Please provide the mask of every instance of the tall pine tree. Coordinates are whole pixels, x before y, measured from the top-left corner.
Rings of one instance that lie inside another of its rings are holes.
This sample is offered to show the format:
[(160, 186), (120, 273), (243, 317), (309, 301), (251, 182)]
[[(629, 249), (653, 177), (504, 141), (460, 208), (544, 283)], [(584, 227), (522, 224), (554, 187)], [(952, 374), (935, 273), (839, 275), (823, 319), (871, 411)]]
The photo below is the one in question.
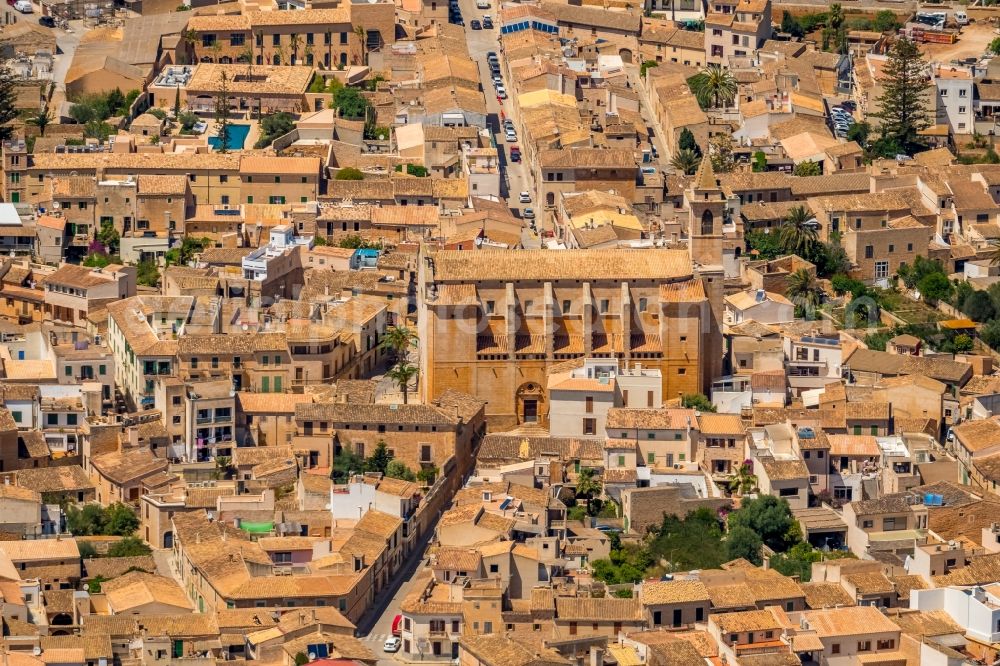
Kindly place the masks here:
[(18, 113), (15, 107), (16, 93), (15, 87), (16, 81), (13, 73), (7, 66), (0, 68), (0, 140), (5, 141), (11, 139), (14, 135), (14, 129), (11, 123), (17, 118)]
[(900, 37), (890, 50), (888, 59), (883, 70), (883, 91), (878, 100), (880, 110), (873, 115), (880, 120), (879, 137), (871, 151), (878, 156), (890, 157), (899, 153), (911, 154), (919, 151), (922, 147), (918, 133), (931, 125), (926, 105), (925, 91), (929, 87), (926, 65), (918, 48), (913, 41)]

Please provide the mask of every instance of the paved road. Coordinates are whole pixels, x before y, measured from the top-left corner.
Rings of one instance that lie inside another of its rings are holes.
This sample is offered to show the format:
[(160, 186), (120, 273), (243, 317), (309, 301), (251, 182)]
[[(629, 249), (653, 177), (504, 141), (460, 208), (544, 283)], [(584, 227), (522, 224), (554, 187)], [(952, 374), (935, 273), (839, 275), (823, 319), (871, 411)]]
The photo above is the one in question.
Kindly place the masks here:
[(391, 635), (392, 621), (400, 612), (401, 603), (413, 589), (415, 574), (425, 564), (425, 552), (435, 530), (437, 522), (435, 518), (424, 533), (410, 557), (393, 578), (388, 587), (384, 589), (376, 599), (371, 610), (357, 623), (357, 634), (379, 658), (377, 666), (398, 666), (404, 662), (395, 655), (384, 653), (382, 647), (385, 641)]
[[(497, 99), (487, 61), (487, 52), (500, 53), (499, 27), (489, 30), (472, 30), (470, 26), (473, 19), (481, 20), (484, 15), (491, 15), (495, 25), (499, 25), (497, 0), (490, 0), (491, 8), (483, 10), (477, 9), (474, 0), (459, 0), (459, 4), (466, 26), (465, 30), (470, 57), (479, 64), (480, 83), (486, 100), (488, 119), (488, 127), (496, 142), (502, 174), (500, 191), (518, 217), (526, 206), (538, 211), (536, 203), (518, 204), (518, 194), (523, 191), (534, 192), (529, 173), (523, 162), (511, 163), (508, 159), (510, 146), (519, 144), (507, 143), (501, 130), (501, 114), (514, 120), (516, 128), (520, 126), (518, 119), (514, 117), (513, 104), (509, 99), (501, 103)], [(524, 243), (538, 245), (538, 237), (530, 232), (525, 224)], [(507, 84), (508, 94), (511, 88)]]

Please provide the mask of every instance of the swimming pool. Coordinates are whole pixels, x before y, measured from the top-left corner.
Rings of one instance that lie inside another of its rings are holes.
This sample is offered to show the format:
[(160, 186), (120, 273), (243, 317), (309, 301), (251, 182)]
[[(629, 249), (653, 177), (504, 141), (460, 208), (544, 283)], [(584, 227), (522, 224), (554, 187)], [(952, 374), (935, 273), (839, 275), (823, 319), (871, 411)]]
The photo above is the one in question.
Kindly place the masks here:
[[(250, 125), (242, 124), (229, 124), (226, 133), (226, 150), (242, 150), (250, 130)], [(207, 138), (210, 146), (217, 150), (221, 148), (222, 142), (222, 138), (217, 136)]]

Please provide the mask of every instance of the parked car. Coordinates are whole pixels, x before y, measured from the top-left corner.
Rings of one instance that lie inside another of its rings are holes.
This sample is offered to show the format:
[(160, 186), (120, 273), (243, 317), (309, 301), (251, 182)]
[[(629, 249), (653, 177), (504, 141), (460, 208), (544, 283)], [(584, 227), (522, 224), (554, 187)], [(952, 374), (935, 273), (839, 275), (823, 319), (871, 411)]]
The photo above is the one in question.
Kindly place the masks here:
[(502, 85), (497, 86), (497, 94), (498, 98), (503, 99), (507, 99), (508, 96), (505, 87)]
[(51, 16), (41, 16), (39, 19), (39, 25), (43, 27), (54, 28), (56, 27), (55, 19)]
[(535, 218), (535, 214), (532, 208), (526, 208), (523, 210), (522, 217), (525, 219), (532, 220)]
[(487, 53), (487, 60), (490, 61), (494, 61), (498, 60), (498, 57), (496, 52), (491, 51)]
[(401, 638), (397, 636), (392, 636), (385, 641), (383, 648), (384, 652), (389, 653), (394, 653), (399, 651), (401, 646)]
[(492, 80), (494, 87), (499, 86), (497, 85), (502, 85), (503, 81), (502, 77), (498, 75), (492, 75)]
[(480, 30), (482, 29), (482, 25), (480, 21), (475, 19), (471, 21), (470, 25), (472, 30)]
[(17, 0), (13, 6), (15, 10), (24, 14), (29, 14), (33, 13), (33, 8), (32, 3), (28, 0)]
[(511, 162), (516, 163), (521, 161), (521, 153), (519, 147), (515, 145), (510, 148), (510, 158)]
[(506, 118), (503, 122), (503, 126), (505, 130), (515, 131), (515, 127), (512, 120), (508, 118)]
[(488, 16), (484, 16), (482, 21), (482, 25), (484, 29), (493, 29), (494, 25), (492, 19)]
[(531, 198), (530, 193), (526, 191), (519, 192), (519, 203), (531, 203)]
[(505, 131), (505, 138), (508, 143), (512, 143), (517, 141), (517, 136), (515, 131), (509, 129)]
[(490, 5), (488, 0), (477, 0), (476, 5), (477, 9), (489, 9)]

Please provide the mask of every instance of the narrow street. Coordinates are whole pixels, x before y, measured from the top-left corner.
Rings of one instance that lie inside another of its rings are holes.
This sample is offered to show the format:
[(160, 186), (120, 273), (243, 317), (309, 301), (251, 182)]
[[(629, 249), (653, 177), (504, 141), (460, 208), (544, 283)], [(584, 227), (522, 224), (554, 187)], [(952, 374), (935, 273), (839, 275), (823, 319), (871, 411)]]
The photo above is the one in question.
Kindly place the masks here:
[(378, 658), (377, 666), (397, 666), (402, 663), (408, 663), (396, 657), (401, 653), (392, 654), (383, 652), (383, 644), (391, 634), (393, 618), (400, 613), (401, 602), (413, 591), (415, 574), (425, 564), (425, 553), (437, 527), (436, 517), (422, 536), (413, 552), (393, 578), (389, 585), (377, 596), (370, 611), (358, 622), (356, 634)]
[[(525, 207), (537, 210), (534, 191), (529, 173), (523, 162), (513, 163), (509, 161), (509, 150), (511, 146), (518, 145), (522, 137), (518, 134), (518, 143), (506, 143), (501, 125), (503, 117), (512, 118), (519, 128), (519, 122), (513, 116), (513, 104), (510, 99), (498, 102), (487, 61), (487, 53), (494, 52), (501, 58), (499, 38), (499, 7), (495, 0), (491, 0), (489, 9), (477, 9), (475, 0), (459, 0), (459, 5), (465, 24), (465, 31), (470, 58), (478, 63), (481, 87), (484, 93), (488, 115), (487, 125), (496, 145), (501, 172), (501, 197), (505, 198), (516, 216), (520, 217)], [(492, 16), (495, 29), (471, 30), (471, 20), (481, 20), (484, 15)], [(525, 224), (522, 240), (526, 247), (538, 247), (539, 239)], [(518, 194), (523, 191), (531, 192), (533, 201), (528, 204), (518, 204)], [(511, 87), (505, 76), (504, 83), (508, 94), (512, 94)]]

